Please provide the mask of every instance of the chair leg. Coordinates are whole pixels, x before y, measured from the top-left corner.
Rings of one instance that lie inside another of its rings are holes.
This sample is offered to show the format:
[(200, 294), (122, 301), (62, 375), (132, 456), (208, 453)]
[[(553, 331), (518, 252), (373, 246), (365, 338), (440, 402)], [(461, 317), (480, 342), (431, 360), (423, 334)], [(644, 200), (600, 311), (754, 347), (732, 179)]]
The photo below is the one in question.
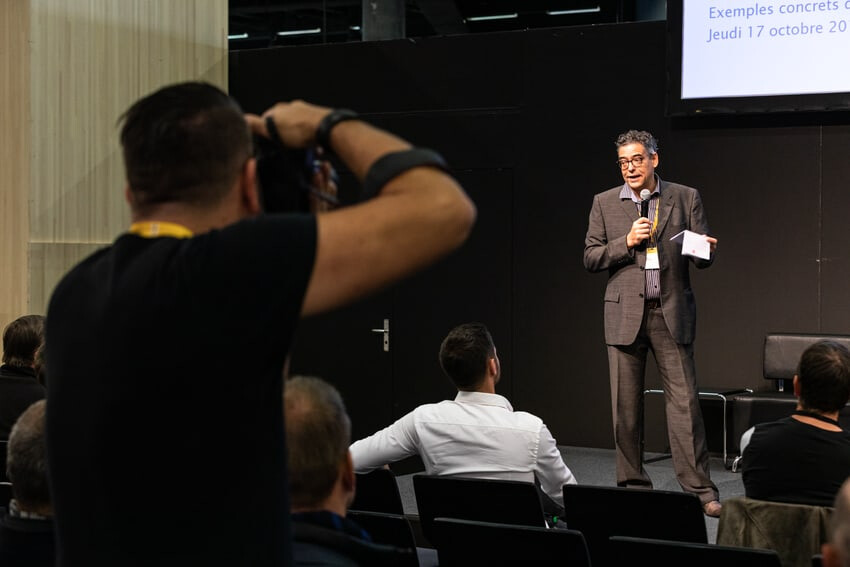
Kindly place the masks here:
[(740, 460), (741, 462), (742, 456), (738, 455), (740, 456), (735, 457), (733, 461), (732, 460), (731, 468), (732, 472), (739, 472)]

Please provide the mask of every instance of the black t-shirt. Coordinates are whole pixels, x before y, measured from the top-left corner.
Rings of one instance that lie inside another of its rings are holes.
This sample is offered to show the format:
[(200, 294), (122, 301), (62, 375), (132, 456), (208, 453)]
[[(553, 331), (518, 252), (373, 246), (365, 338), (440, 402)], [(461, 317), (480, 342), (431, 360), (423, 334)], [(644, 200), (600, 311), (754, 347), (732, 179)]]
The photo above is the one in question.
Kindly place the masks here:
[(799, 421), (790, 416), (776, 421), (756, 425), (750, 440), (742, 455), (742, 478), (747, 498), (810, 505), (833, 506), (835, 497), (843, 481), (850, 476), (850, 431), (828, 431)]
[(282, 398), (282, 368), (292, 340), (315, 255), (316, 225), (311, 215), (262, 216), (188, 239), (141, 237), (127, 233), (80, 263), (58, 285), (49, 304), (46, 329), (48, 377), (47, 439), (60, 565), (284, 565), (291, 556)]
[[(0, 439), (7, 440), (14, 424), (23, 412), (33, 403), (44, 398), (46, 394), (45, 389), (37, 380), (35, 371), (31, 368), (4, 365), (0, 367)], [(4, 470), (0, 476), (5, 476)]]

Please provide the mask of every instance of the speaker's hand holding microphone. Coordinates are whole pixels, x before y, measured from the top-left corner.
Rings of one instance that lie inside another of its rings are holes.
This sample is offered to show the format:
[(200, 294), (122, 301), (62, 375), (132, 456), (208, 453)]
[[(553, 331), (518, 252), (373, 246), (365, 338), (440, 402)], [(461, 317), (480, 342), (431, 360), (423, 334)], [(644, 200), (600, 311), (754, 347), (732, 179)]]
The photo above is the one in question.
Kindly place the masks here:
[(647, 189), (643, 189), (640, 194), (641, 198), (641, 216), (633, 223), (630, 231), (627, 236), (627, 247), (632, 248), (644, 249), (651, 233), (651, 224), (648, 218), (649, 210), (649, 200), (651, 196), (651, 192)]

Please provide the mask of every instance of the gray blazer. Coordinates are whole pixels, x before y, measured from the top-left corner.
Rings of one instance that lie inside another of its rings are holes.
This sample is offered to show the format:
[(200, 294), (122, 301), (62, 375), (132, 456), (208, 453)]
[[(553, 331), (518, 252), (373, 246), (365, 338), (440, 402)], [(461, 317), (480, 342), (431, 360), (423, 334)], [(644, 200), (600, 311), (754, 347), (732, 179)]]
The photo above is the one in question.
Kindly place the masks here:
[[(627, 250), (626, 237), (639, 214), (633, 201), (620, 199), (621, 185), (595, 195), (589, 218), (584, 254), (584, 267), (592, 273), (608, 270), (609, 276), (604, 298), (604, 322), (606, 343), (610, 345), (628, 345), (634, 342), (641, 325), (644, 309), (645, 267), (646, 253), (641, 250)], [(714, 259), (706, 260), (681, 255), (681, 245), (670, 241), (671, 237), (685, 229), (701, 234), (710, 234), (699, 193), (695, 188), (660, 180), (660, 200), (657, 239), (659, 251), (661, 302), (664, 317), (672, 337), (678, 344), (689, 344), (694, 341), (696, 324), (696, 305), (688, 274), (691, 261), (699, 268), (709, 267)]]

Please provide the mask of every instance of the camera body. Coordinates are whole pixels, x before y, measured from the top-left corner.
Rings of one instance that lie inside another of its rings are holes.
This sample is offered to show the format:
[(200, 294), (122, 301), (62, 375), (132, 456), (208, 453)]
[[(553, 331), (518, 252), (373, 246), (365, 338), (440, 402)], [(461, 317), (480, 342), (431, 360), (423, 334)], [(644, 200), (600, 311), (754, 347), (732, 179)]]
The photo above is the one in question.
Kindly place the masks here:
[(254, 136), (254, 154), (257, 161), (257, 175), (261, 204), (264, 212), (269, 213), (300, 212), (311, 212), (310, 195), (312, 191), (312, 181), (316, 166), (315, 150), (311, 148), (303, 149), (288, 148), (261, 136)]

